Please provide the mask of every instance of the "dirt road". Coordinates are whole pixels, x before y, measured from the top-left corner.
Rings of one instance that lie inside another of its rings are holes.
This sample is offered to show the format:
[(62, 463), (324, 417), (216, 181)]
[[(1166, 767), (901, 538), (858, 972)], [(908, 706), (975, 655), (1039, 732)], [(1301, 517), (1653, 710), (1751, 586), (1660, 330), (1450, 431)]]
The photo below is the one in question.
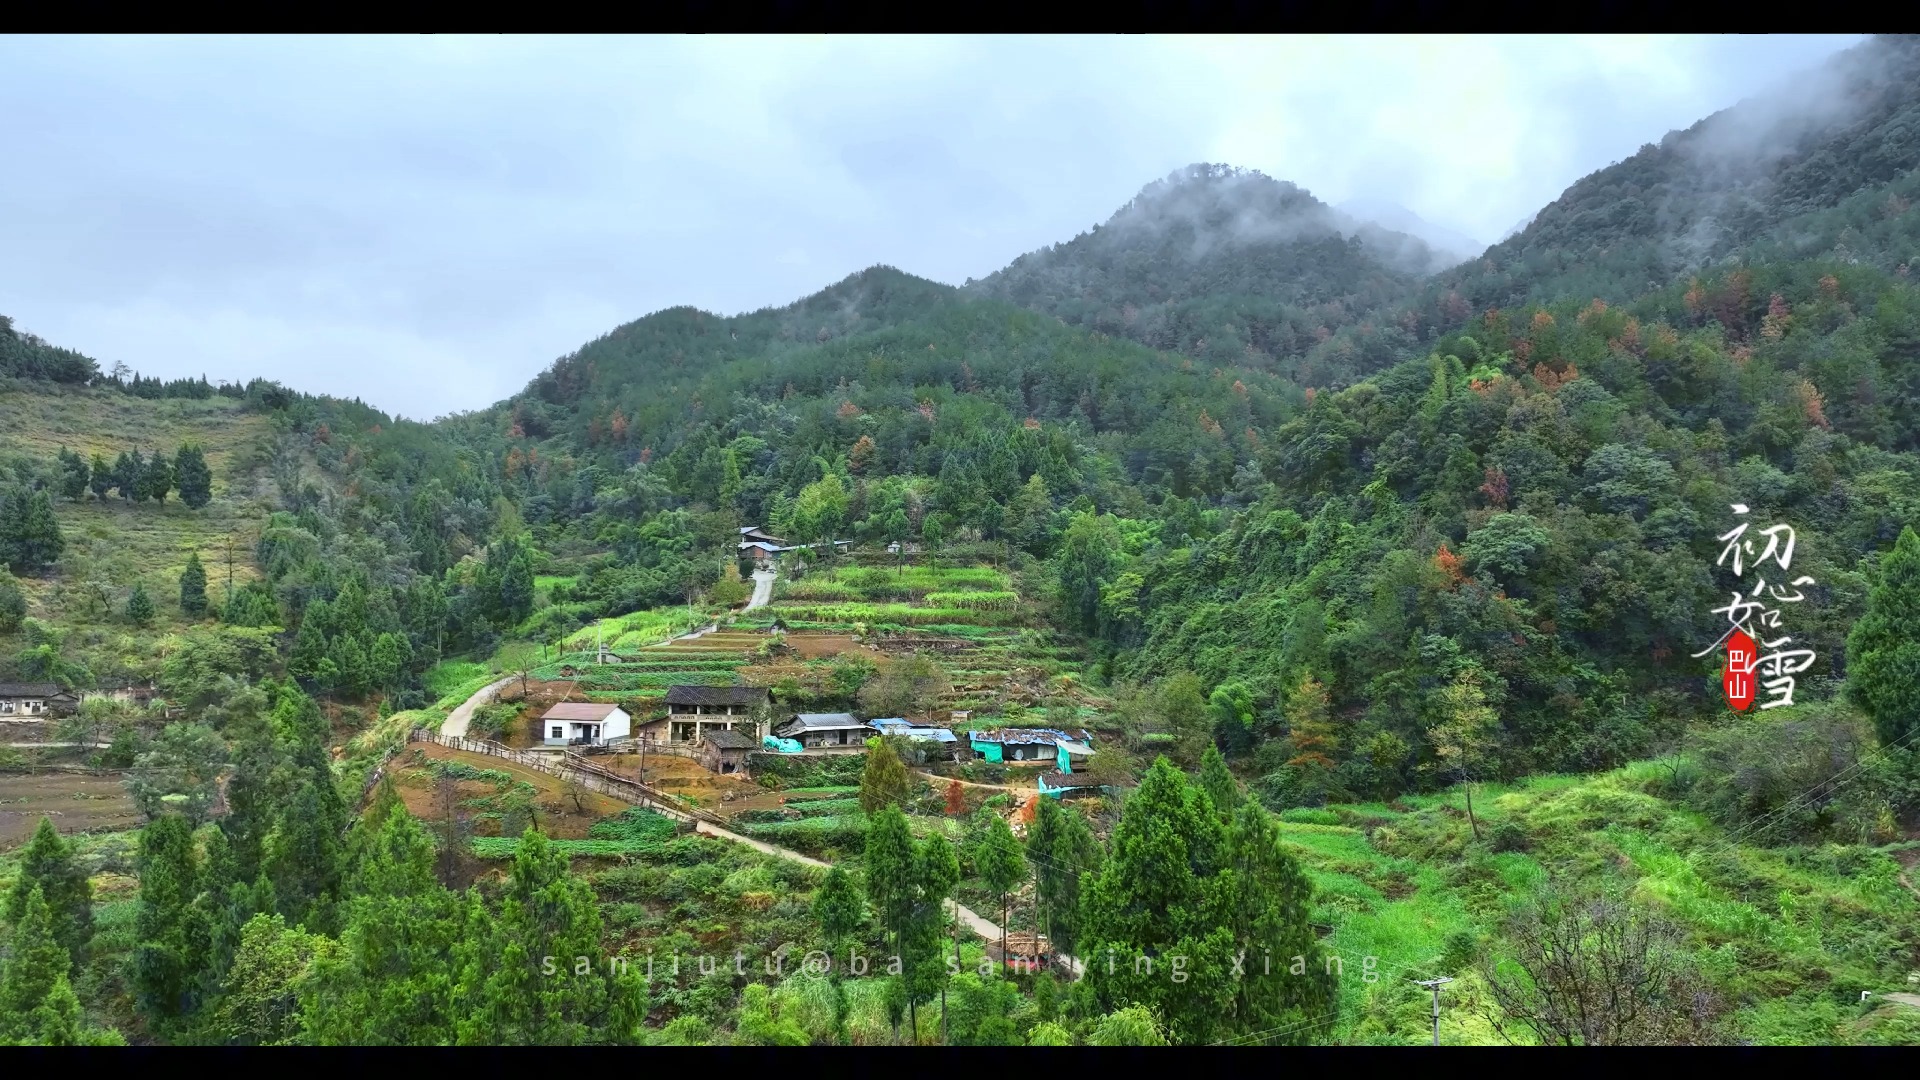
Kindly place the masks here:
[(508, 675), (482, 688), (450, 712), (440, 729), (441, 735), (467, 737), (469, 724), (474, 711), (493, 700), (493, 696), (504, 686), (515, 679), (515, 675)]
[(744, 610), (753, 610), (765, 606), (770, 602), (773, 584), (777, 575), (772, 570), (757, 570), (752, 575), (754, 586), (752, 595)]

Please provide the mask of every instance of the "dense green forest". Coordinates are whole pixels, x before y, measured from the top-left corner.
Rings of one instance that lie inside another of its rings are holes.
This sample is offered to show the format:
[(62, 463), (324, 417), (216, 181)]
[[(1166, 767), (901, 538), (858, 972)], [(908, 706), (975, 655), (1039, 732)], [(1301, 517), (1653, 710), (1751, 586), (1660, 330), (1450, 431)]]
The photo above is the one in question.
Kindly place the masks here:
[[(21, 419), (0, 442), (0, 682), (156, 686), (153, 703), (90, 702), (60, 728), (95, 766), (124, 771), (144, 828), (63, 841), (50, 826), (0, 862), (10, 943), (0, 970), (0, 1039), (25, 1042), (999, 1044), (1423, 1041), (1426, 997), (1408, 977), (1457, 975), (1465, 1005), (1451, 1041), (1581, 1042), (1920, 1042), (1920, 1020), (1862, 1001), (1920, 966), (1920, 457), (1920, 42), (1881, 37), (1833, 60), (1819, 94), (1744, 102), (1584, 179), (1482, 258), (1442, 272), (1418, 240), (1344, 223), (1303, 189), (1252, 172), (1201, 164), (1151, 184), (1102, 226), (958, 289), (876, 266), (788, 306), (729, 317), (675, 307), (583, 344), (496, 406), (426, 425), (266, 381), (148, 380), (0, 325), (0, 396)], [(904, 715), (962, 701), (980, 725), (1092, 727), (1103, 797), (1052, 803), (1011, 833), (1012, 800), (910, 779), (889, 740), (849, 767), (777, 780), (829, 804), (750, 824), (837, 864), (830, 873), (738, 848), (635, 809), (556, 840), (529, 822), (527, 778), (413, 755), (406, 738), (504, 674), (551, 678), (608, 630), (663, 638), (712, 618), (769, 641), (755, 660), (697, 658), (604, 674), (636, 709), (657, 705), (658, 681), (769, 666), (787, 631), (937, 640), (948, 650), (885, 663), (813, 659), (778, 670), (777, 705)], [(1796, 530), (1791, 640), (1816, 656), (1784, 709), (1729, 713), (1711, 647), (1728, 628), (1725, 542), (1742, 521)], [(1638, 996), (1675, 1007), (1575, 1024), (1554, 1009), (1553, 936), (1639, 943)], [(1046, 931), (1085, 959), (1088, 977), (1007, 976), (947, 936), (946, 901)], [(757, 525), (812, 550), (769, 618), (740, 616), (739, 529)], [(1184, 956), (1213, 974), (1253, 941), (1309, 972), (1283, 981), (1165, 981), (1097, 958)], [(540, 957), (736, 954), (744, 966), (656, 980), (602, 967), (562, 984), (534, 977)], [(400, 799), (390, 769), (485, 785), (482, 844)], [(903, 956), (901, 972), (794, 980), (774, 963), (780, 949)], [(979, 687), (995, 649), (1053, 677), (1034, 701)], [(1335, 979), (1332, 958), (1387, 957), (1389, 980)], [(42, 763), (0, 748), (8, 771)]]

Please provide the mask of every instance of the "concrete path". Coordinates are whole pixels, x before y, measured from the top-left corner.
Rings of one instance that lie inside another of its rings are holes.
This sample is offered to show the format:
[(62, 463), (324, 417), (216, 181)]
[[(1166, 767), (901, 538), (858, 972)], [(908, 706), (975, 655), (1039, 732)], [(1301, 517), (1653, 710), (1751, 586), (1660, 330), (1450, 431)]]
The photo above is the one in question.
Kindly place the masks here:
[[(693, 827), (696, 833), (744, 844), (765, 854), (822, 869), (830, 869), (832, 864), (783, 848), (747, 837), (713, 825), (709, 822), (696, 820)], [(963, 928), (984, 940), (996, 942), (1002, 939), (1002, 931), (998, 925), (949, 898), (945, 903), (946, 910), (954, 916)], [(1083, 974), (1083, 966), (1079, 960), (1070, 958), (1075, 976)]]
[(752, 596), (744, 610), (748, 611), (763, 607), (770, 602), (773, 584), (777, 576), (773, 570), (756, 570), (752, 575), (754, 586)]
[[(733, 832), (670, 807), (654, 805), (649, 809), (680, 820), (693, 820), (695, 833), (746, 845), (765, 854), (821, 869), (830, 869), (833, 864)], [(999, 941), (1002, 936), (1001, 927), (949, 898), (945, 906), (967, 930), (988, 941)], [(451, 715), (446, 723), (453, 723), (455, 716), (459, 717), (463, 738), (466, 724), (472, 709), (485, 702), (487, 694), (510, 680), (511, 676), (477, 693)], [(1074, 975), (1080, 976), (1085, 969), (1078, 959), (1069, 958)], [(443, 734), (454, 734), (446, 731), (443, 724)]]
[(1022, 795), (1031, 795), (1037, 792), (1036, 786), (1022, 786), (1000, 785), (975, 782), (953, 777), (944, 777), (921, 770), (909, 770), (915, 775), (927, 780), (942, 791), (950, 783), (957, 781), (964, 787), (971, 787)]
[(440, 728), (440, 735), (467, 738), (470, 720), (475, 709), (491, 702), (499, 690), (516, 679), (517, 675), (507, 675), (479, 690), (450, 712)]

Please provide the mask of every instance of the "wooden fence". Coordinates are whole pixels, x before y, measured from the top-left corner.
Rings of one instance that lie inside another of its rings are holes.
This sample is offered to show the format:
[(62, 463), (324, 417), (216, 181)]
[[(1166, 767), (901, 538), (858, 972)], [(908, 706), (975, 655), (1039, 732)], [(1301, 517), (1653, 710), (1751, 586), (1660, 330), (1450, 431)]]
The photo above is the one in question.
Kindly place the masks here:
[(624, 802), (645, 807), (682, 820), (702, 820), (721, 827), (728, 825), (724, 818), (686, 803), (681, 799), (624, 776), (591, 761), (584, 755), (568, 751), (558, 755), (513, 749), (498, 743), (442, 734), (424, 729), (413, 729), (409, 741), (431, 742), (466, 752), (498, 757), (523, 767), (546, 773)]

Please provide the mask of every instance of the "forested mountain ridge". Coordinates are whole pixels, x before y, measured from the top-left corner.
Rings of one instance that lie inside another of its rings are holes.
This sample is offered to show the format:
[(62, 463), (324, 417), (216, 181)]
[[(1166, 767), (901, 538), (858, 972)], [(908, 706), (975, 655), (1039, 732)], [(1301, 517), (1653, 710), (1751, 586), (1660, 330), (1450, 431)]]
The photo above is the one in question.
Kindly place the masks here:
[(1904, 212), (1915, 196), (1913, 171), (1920, 162), (1920, 37), (1881, 36), (1855, 47), (1772, 91), (1737, 104), (1643, 147), (1635, 155), (1583, 178), (1483, 256), (1437, 276), (1425, 293), (1461, 313), (1575, 296), (1621, 303), (1733, 256), (1810, 258), (1830, 254), (1844, 262), (1863, 262), (1889, 272), (1920, 259), (1920, 227)]
[[(916, 1037), (961, 1043), (1306, 1040), (1425, 1042), (1430, 1019), (1413, 975), (1455, 975), (1446, 1041), (1493, 1041), (1486, 1018), (1520, 1015), (1488, 987), (1520, 949), (1510, 902), (1570, 890), (1594, 919), (1631, 916), (1668, 974), (1652, 1029), (1613, 1008), (1590, 1029), (1519, 1042), (1920, 1041), (1906, 1007), (1865, 1002), (1920, 963), (1920, 906), (1901, 864), (1920, 851), (1920, 536), (1920, 291), (1900, 250), (1920, 221), (1903, 143), (1906, 91), (1883, 78), (1911, 43), (1877, 41), (1854, 109), (1817, 113), (1790, 150), (1701, 172), (1698, 127), (1637, 160), (1656, 189), (1587, 178), (1484, 260), (1423, 278), (1419, 250), (1349, 228), (1292, 184), (1207, 166), (1150, 187), (1106, 226), (961, 289), (875, 266), (791, 305), (728, 318), (677, 307), (636, 319), (568, 354), (498, 406), (424, 425), (280, 388), (101, 377), (94, 361), (3, 332), (0, 511), (21, 580), (0, 572), (0, 681), (154, 681), (177, 715), (99, 704), (73, 730), (114, 732), (98, 759), (129, 770), (142, 806), (210, 816), (217, 770), (232, 762), (227, 815), (196, 837), (169, 811), (144, 833), (138, 901), (126, 894), (70, 985), (10, 957), (0, 987), (34, 986), (54, 1007), (0, 1018), (0, 1039), (74, 1040), (58, 1010), (160, 1041), (793, 1043)], [(1380, 959), (1382, 977), (1251, 1000), (1234, 983), (1094, 977), (1077, 983), (943, 975), (947, 938), (906, 909), (939, 912), (943, 895), (1003, 907), (1026, 868), (1003, 814), (919, 787), (888, 749), (865, 775), (807, 768), (773, 781), (845, 797), (829, 819), (760, 822), (836, 845), (826, 880), (629, 814), (559, 848), (504, 825), (531, 813), (506, 783), (479, 798), (514, 869), (462, 898), (460, 808), (380, 789), (356, 816), (376, 765), (446, 792), (473, 764), (387, 756), (508, 670), (572, 681), (641, 715), (691, 671), (772, 687), (778, 706), (928, 716), (875, 694), (911, 665), (981, 727), (1086, 724), (1098, 732), (1092, 775), (1132, 793), (1039, 811), (1023, 842), (1048, 932), (1081, 930), (1089, 959), (1112, 946), (1230, 961), (1234, 943)], [(1715, 567), (1734, 502), (1798, 530), (1791, 637), (1818, 655), (1787, 710), (1728, 713), (1708, 646), (1725, 629), (1726, 574)], [(789, 553), (774, 602), (707, 641), (642, 673), (585, 654), (605, 628), (649, 642), (729, 614), (745, 596), (735, 544), (747, 524), (802, 542), (855, 538), (854, 558)], [(573, 991), (530, 995), (511, 957), (734, 951), (751, 977), (573, 980)], [(792, 948), (874, 946), (866, 900), (913, 974), (830, 982), (761, 966)], [(23, 881), (70, 878), (51, 825), (11, 872), (7, 917), (16, 943), (50, 936)], [(934, 650), (890, 658), (790, 655), (787, 632)], [(1024, 687), (984, 677), (979, 643), (1042, 673)], [(229, 531), (245, 562), (230, 592), (212, 556)], [(212, 503), (161, 482), (207, 469)], [(111, 462), (127, 438), (178, 456)], [(1530, 979), (1592, 979), (1531, 957)], [(91, 912), (84, 889), (43, 906)]]
[(1105, 223), (1067, 242), (1021, 256), (1006, 268), (966, 287), (971, 293), (1010, 301), (1103, 333), (1125, 337), (1213, 364), (1273, 368), (1366, 312), (1407, 293), (1420, 276), (1445, 260), (1416, 238), (1350, 220), (1293, 184), (1231, 166), (1197, 164), (1150, 184)]

